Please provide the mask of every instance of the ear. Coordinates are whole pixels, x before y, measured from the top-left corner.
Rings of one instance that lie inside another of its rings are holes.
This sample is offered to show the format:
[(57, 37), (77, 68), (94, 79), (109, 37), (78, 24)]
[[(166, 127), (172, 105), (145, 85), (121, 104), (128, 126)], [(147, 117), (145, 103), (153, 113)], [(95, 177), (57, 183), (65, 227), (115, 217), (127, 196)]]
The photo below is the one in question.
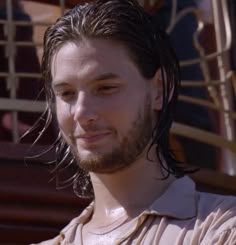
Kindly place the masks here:
[(155, 74), (151, 81), (152, 84), (151, 89), (153, 109), (157, 111), (161, 110), (163, 103), (163, 80), (161, 72), (161, 69), (158, 69)]

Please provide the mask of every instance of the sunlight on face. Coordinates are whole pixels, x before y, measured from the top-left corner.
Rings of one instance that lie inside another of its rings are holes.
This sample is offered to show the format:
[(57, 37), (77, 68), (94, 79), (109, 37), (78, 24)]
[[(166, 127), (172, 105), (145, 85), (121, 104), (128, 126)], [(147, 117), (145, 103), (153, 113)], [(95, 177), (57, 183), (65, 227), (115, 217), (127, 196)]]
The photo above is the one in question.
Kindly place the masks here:
[(68, 43), (61, 47), (54, 57), (52, 64), (52, 76), (53, 80), (52, 85), (56, 99), (56, 109), (59, 126), (67, 142), (72, 145), (74, 154), (78, 160), (78, 164), (83, 168), (91, 172), (104, 173), (111, 173), (124, 168), (132, 164), (140, 155), (149, 142), (151, 137), (152, 127), (152, 107), (151, 103), (149, 81), (143, 78), (136, 66), (129, 57), (125, 49), (120, 44), (109, 41), (96, 39), (97, 40), (85, 40), (78, 43)]
[(119, 170), (126, 168), (136, 161), (139, 156), (144, 153), (143, 151), (150, 141), (152, 132), (151, 121), (151, 110), (149, 98), (146, 98), (146, 102), (144, 112), (141, 109), (138, 113), (136, 118), (131, 126), (130, 124), (130, 129), (127, 134), (122, 140), (117, 147), (113, 147), (110, 152), (100, 153), (102, 152), (91, 152), (85, 156), (79, 152), (79, 151), (75, 146), (75, 155), (78, 161), (80, 167), (90, 172), (103, 173), (113, 173)]

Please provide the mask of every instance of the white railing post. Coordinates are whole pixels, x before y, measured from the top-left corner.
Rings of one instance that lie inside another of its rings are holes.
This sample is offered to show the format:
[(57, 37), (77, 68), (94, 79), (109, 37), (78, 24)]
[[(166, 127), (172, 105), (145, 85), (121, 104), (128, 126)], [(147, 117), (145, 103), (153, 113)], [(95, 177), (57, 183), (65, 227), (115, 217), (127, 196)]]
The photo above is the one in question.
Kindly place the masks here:
[[(212, 6), (214, 23), (216, 38), (216, 42), (217, 52), (222, 52), (225, 48), (225, 50), (229, 51), (232, 41), (232, 35), (230, 25), (228, 10), (227, 5), (227, 1), (223, 0), (218, 1), (212, 0)], [(219, 86), (219, 88), (221, 103), (224, 109), (232, 111), (233, 110), (232, 99), (232, 92), (227, 81), (227, 74), (230, 69), (228, 52), (216, 57), (219, 70), (219, 76), (221, 81), (225, 82)], [(233, 141), (235, 136), (234, 127), (234, 122), (228, 113), (221, 112), (220, 115), (220, 130), (222, 135), (229, 141)], [(236, 166), (235, 162), (236, 158), (236, 155), (227, 149), (225, 147), (222, 151), (224, 165), (221, 167), (223, 171), (231, 175), (236, 174)]]
[[(16, 46), (14, 42), (15, 33), (16, 33), (14, 24), (13, 23), (13, 11), (12, 0), (7, 0), (7, 27), (6, 31), (7, 33), (7, 37), (6, 52), (8, 60), (8, 74), (9, 72), (7, 79), (7, 87), (10, 91), (10, 96), (11, 100), (16, 98), (16, 94), (17, 88), (18, 86), (16, 77), (15, 64)], [(12, 130), (13, 142), (16, 143), (19, 137), (18, 126), (18, 115), (16, 110), (15, 110), (11, 112), (12, 116), (11, 121), (12, 119), (12, 126), (13, 126)]]

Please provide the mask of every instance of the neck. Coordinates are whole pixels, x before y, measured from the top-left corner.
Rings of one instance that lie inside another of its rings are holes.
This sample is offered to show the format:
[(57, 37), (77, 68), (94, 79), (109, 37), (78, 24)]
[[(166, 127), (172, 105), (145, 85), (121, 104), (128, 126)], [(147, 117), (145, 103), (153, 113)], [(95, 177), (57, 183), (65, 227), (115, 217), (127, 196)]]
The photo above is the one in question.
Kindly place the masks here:
[(94, 219), (98, 218), (107, 217), (114, 218), (125, 214), (129, 217), (133, 217), (140, 213), (148, 207), (159, 197), (160, 197), (174, 179), (172, 176), (165, 180), (162, 180), (163, 177), (160, 172), (160, 167), (158, 162), (151, 162), (145, 159), (140, 159), (128, 168), (112, 174), (104, 174), (90, 173), (95, 195), (95, 202)]

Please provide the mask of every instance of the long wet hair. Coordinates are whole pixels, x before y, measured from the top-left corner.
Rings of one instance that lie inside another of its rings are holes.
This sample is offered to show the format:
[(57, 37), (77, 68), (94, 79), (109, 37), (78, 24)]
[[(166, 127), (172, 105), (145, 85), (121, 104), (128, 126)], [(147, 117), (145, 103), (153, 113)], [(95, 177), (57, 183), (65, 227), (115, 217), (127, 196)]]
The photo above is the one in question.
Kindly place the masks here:
[[(61, 17), (51, 26), (47, 30), (44, 37), (44, 51), (42, 61), (42, 75), (45, 82), (45, 89), (47, 101), (47, 118), (46, 128), (52, 118), (54, 103), (54, 96), (51, 85), (52, 80), (51, 71), (51, 65), (54, 54), (67, 42), (79, 42), (82, 38), (91, 39), (99, 38), (113, 41), (117, 41), (125, 47), (130, 57), (138, 68), (142, 76), (147, 79), (153, 78), (157, 70), (160, 69), (162, 78), (163, 88), (163, 104), (161, 109), (158, 113), (158, 119), (152, 133), (152, 139), (150, 147), (155, 147), (157, 156), (164, 174), (162, 178), (168, 178), (170, 174), (178, 178), (183, 176), (190, 171), (174, 157), (174, 153), (170, 150), (169, 139), (169, 132), (173, 119), (174, 109), (177, 102), (178, 92), (180, 84), (180, 70), (178, 61), (174, 52), (169, 42), (167, 34), (163, 31), (148, 13), (140, 6), (136, 0), (97, 0), (85, 4), (76, 6)], [(56, 150), (57, 154), (57, 160), (54, 172), (58, 173), (72, 164), (74, 160), (70, 147), (61, 136), (60, 130), (58, 129), (59, 135), (53, 146)], [(73, 182), (78, 195), (81, 196), (92, 195), (92, 188), (88, 174), (76, 164), (76, 170), (74, 175), (63, 184), (69, 184)]]

